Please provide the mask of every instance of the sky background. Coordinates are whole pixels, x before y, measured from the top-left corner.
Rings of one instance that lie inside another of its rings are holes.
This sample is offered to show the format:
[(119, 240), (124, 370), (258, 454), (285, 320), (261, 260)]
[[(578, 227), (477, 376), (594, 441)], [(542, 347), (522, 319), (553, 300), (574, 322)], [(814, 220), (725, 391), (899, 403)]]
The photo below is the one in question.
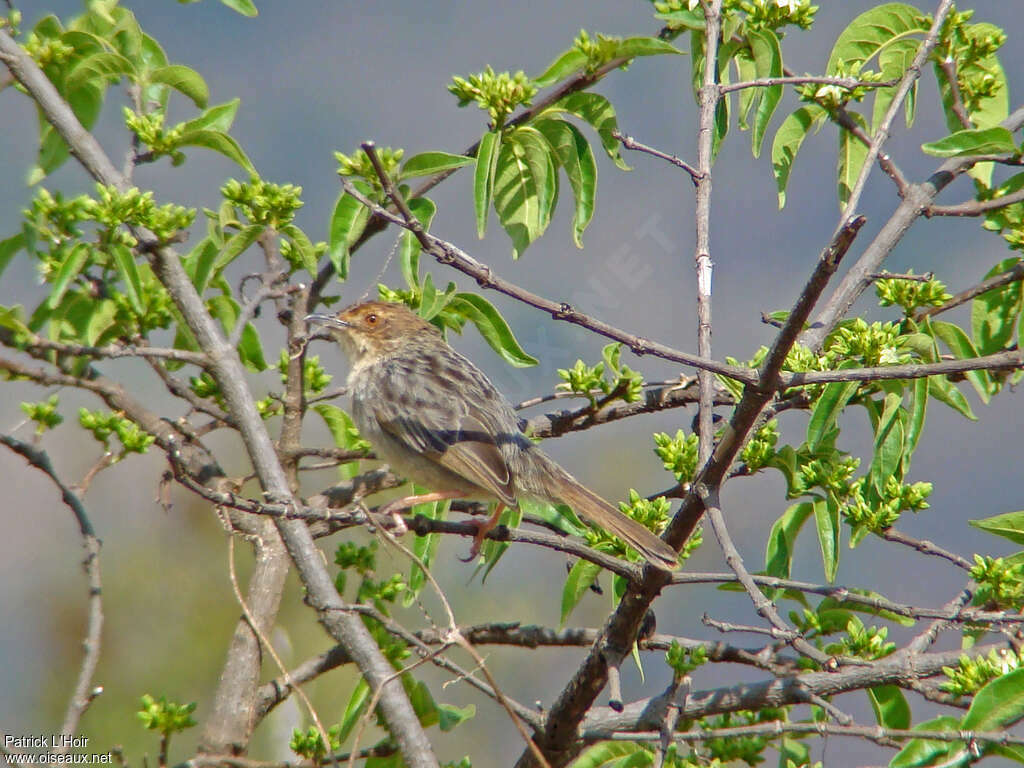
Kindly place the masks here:
[[(244, 19), (212, 0), (188, 7), (168, 0), (143, 0), (130, 6), (174, 62), (188, 64), (206, 77), (212, 104), (242, 98), (233, 133), (266, 180), (303, 186), (305, 204), (297, 221), (314, 240), (325, 240), (328, 219), (339, 192), (333, 151), (352, 152), (362, 140), (406, 148), (406, 157), (425, 150), (464, 151), (486, 127), (481, 111), (457, 108), (445, 88), (453, 74), (522, 69), (537, 76), (581, 30), (624, 36), (655, 34), (659, 28), (645, 1), (580, 0), (545, 5), (490, 2), (260, 2), (258, 18)], [(157, 744), (132, 721), (132, 707), (143, 692), (198, 702), (202, 720), (236, 613), (227, 579), (225, 538), (214, 515), (181, 493), (169, 514), (153, 503), (163, 463), (156, 455), (126, 461), (99, 476), (86, 499), (104, 544), (103, 559), (107, 628), (100, 676), (108, 690), (82, 722), (96, 749), (124, 742), (132, 760)], [(440, 210), (432, 229), (515, 283), (640, 335), (694, 352), (693, 187), (685, 173), (647, 156), (625, 153), (634, 171), (621, 173), (597, 150), (600, 171), (596, 215), (578, 251), (570, 238), (571, 206), (568, 184), (548, 233), (513, 263), (510, 242), (493, 217), (485, 240), (475, 237), (469, 173), (459, 173), (431, 193)], [(748, 135), (733, 128), (714, 167), (711, 238), (714, 273), (714, 357), (748, 359), (773, 336), (760, 314), (789, 307), (837, 222), (834, 131), (828, 126), (805, 142), (790, 181), (787, 207), (779, 212), (768, 152), (753, 160)], [(0, 461), (7, 494), (0, 504), (0, 605), (6, 606), (0, 637), (0, 728), (9, 733), (49, 732), (57, 727), (79, 658), (85, 591), (77, 531), (50, 484), (6, 451)], [(1021, 508), (1019, 461), (1023, 421), (1019, 395), (1007, 391), (985, 408), (964, 388), (980, 420), (970, 423), (934, 401), (910, 479), (936, 483), (931, 510), (899, 523), (902, 529), (963, 553), (1007, 551), (963, 522)], [(466, 542), (449, 539), (441, 544), (438, 574), (463, 623), (518, 619), (556, 625), (565, 562), (549, 551), (510, 551), (484, 585), (457, 559)], [(697, 146), (688, 57), (656, 57), (611, 74), (596, 89), (614, 103), (623, 132), (693, 162)], [(692, 411), (677, 410), (555, 440), (549, 450), (580, 479), (610, 499), (663, 489), (671, 481), (651, 452), (650, 432), (689, 429)], [(513, 401), (551, 391), (559, 368), (598, 359), (604, 339), (490, 293), (539, 366), (522, 371), (505, 366), (471, 329), (453, 343), (483, 367)], [(935, 271), (953, 293), (975, 282), (1007, 252), (1001, 239), (982, 232), (974, 219), (918, 221), (885, 264), (891, 271)], [(844, 554), (838, 581), (883, 590), (896, 600), (937, 606), (963, 586), (959, 574), (872, 539)], [(9, 87), (0, 98), (0, 238), (13, 233), (33, 192), (23, 184), (35, 153), (36, 113), (26, 99)], [(243, 173), (221, 156), (192, 149), (181, 169), (162, 162), (138, 169), (135, 180), (162, 201), (216, 208), (223, 181)], [(761, 566), (766, 532), (786, 507), (781, 479), (774, 475), (731, 483), (724, 496), (727, 519), (750, 567)], [(513, 697), (547, 704), (561, 688), (582, 651), (492, 650), (487, 662)], [(477, 766), (500, 764), (493, 756), (521, 748), (517, 735), (494, 706), (461, 686), (436, 687), (438, 699), (478, 706), (478, 722), (441, 739), (443, 760), (471, 753)], [(716, 638), (699, 617), (751, 620), (747, 597), (708, 589), (678, 589), (658, 603), (659, 631)], [(922, 180), (938, 164), (918, 147), (946, 134), (930, 72), (922, 80), (918, 121), (910, 132), (898, 118), (888, 149), (910, 180)], [(791, 33), (782, 44), (787, 64), (794, 72), (821, 71), (837, 34), (868, 2), (824, 2), (811, 33)], [(66, 478), (80, 478), (100, 454), (73, 423), (78, 406), (99, 407), (91, 398), (63, 390), (64, 425), (42, 441)], [(275, 640), (292, 664), (329, 646), (292, 584)], [(1010, 109), (1021, 103), (1018, 78), (1024, 64), (1019, 3), (991, 0), (969, 5), (1010, 34), (1000, 56), (1011, 81)], [(336, 288), (346, 302), (373, 291), (395, 239), (390, 233), (374, 239), (354, 257), (351, 280)], [(868, 223), (847, 258), (852, 263), (899, 203), (892, 184), (876, 171), (862, 201)], [(42, 291), (31, 265), (19, 260), (7, 269), (0, 284), (0, 305), (37, 303)], [(117, 163), (129, 144), (113, 90), (95, 132)], [(174, 415), (181, 412), (135, 362), (102, 365)], [(627, 699), (656, 694), (668, 678), (662, 661), (648, 654), (646, 685), (632, 669), (624, 674)], [(352, 676), (342, 672), (312, 687), (325, 718), (346, 702)], [(0, 403), (0, 430), (9, 431), (22, 420), (18, 402), (41, 395), (23, 384), (6, 384)], [(810, 529), (802, 536), (796, 577), (822, 580), (817, 544)], [(870, 460), (870, 434), (861, 410), (847, 416), (848, 450)], [(674, 365), (623, 353), (624, 361), (653, 381), (678, 375)], [(594, 626), (606, 614), (610, 597), (585, 597), (570, 623)], [(74, 193), (92, 188), (82, 171), (70, 163), (44, 184)], [(82, 8), (77, 2), (25, 3), (26, 29), (47, 11), (65, 18)], [(237, 444), (218, 434), (210, 441), (230, 473), (247, 471)], [(726, 570), (711, 535), (688, 567), (697, 570)], [(298, 715), (290, 704), (264, 728), (262, 745), (290, 731)], [(454, 271), (423, 261), (437, 282), (476, 288)], [(717, 670), (699, 688), (750, 678), (749, 670)], [(798, 443), (807, 418), (795, 413), (783, 423), (784, 436)], [(169, 123), (194, 116), (192, 104), (175, 95)], [(341, 381), (345, 364), (327, 347), (316, 351)], [(261, 326), (269, 359), (282, 336), (271, 322)], [(967, 199), (971, 188), (961, 181), (944, 192), (942, 203)], [(277, 384), (276, 372), (252, 377), (257, 394)], [(787, 93), (767, 138), (797, 102)], [(887, 320), (870, 296), (856, 310)], [(847, 710), (871, 722), (863, 695)], [(323, 474), (308, 479), (309, 494), (332, 479)], [(399, 286), (397, 267), (392, 263), (381, 279)], [(192, 742), (184, 736), (173, 757), (185, 758)], [(914, 701), (915, 722), (933, 711)], [(309, 442), (328, 440), (312, 423)]]

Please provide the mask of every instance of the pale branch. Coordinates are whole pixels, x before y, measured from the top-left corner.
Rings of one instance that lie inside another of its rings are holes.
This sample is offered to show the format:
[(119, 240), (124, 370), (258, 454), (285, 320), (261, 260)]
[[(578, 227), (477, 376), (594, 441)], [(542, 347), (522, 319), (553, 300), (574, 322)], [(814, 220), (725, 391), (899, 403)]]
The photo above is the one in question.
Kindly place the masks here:
[[(83, 644), (84, 653), (76, 684), (69, 700), (61, 729), (65, 742), (77, 733), (81, 718), (94, 699), (103, 691), (102, 687), (93, 687), (93, 679), (99, 660), (101, 649), (103, 620), (102, 587), (100, 564), (101, 542), (96, 533), (83, 502), (75, 492), (60, 479), (46, 452), (9, 435), (0, 433), (0, 442), (28, 461), (30, 465), (40, 470), (50, 479), (60, 492), (62, 500), (72, 512), (78, 525), (85, 554), (83, 564), (88, 584), (88, 612), (87, 627)], [(70, 747), (66, 746), (57, 751), (67, 752)]]
[(424, 231), (415, 216), (408, 220), (389, 211), (366, 197), (346, 179), (342, 177), (341, 182), (347, 193), (375, 213), (392, 223), (410, 230), (418, 237), (426, 252), (442, 264), (448, 265), (476, 280), (481, 287), (494, 290), (549, 314), (555, 319), (581, 326), (612, 340), (622, 342), (637, 356), (650, 355), (728, 376), (744, 382), (752, 381), (756, 375), (750, 369), (701, 358), (627, 332), (576, 310), (569, 303), (552, 301), (497, 276), (492, 269), (473, 258), (453, 244)]
[(955, 295), (940, 306), (925, 308), (914, 315), (915, 322), (921, 322), (927, 317), (942, 313), (961, 305), (990, 291), (1024, 279), (1024, 259), (1006, 271), (985, 280)]
[(939, 58), (938, 65), (946, 76), (950, 90), (949, 94), (950, 108), (956, 116), (963, 129), (969, 129), (973, 127), (963, 99), (959, 84), (956, 61), (950, 57), (944, 56)]
[(822, 665), (826, 664), (830, 661), (830, 657), (807, 641), (801, 634), (789, 626), (779, 613), (773, 602), (763, 594), (744, 565), (739, 552), (729, 534), (721, 508), (717, 488), (709, 488), (701, 500), (705, 509), (705, 515), (709, 521), (727, 562), (752, 600), (757, 614), (768, 621), (779, 634), (773, 636), (784, 640), (798, 652)]
[(627, 703), (622, 712), (617, 712), (608, 707), (593, 707), (582, 723), (578, 735), (585, 741), (601, 740), (602, 735), (614, 732), (634, 733), (657, 730), (667, 706), (674, 704), (680, 706), (680, 716), (685, 719), (693, 719), (740, 710), (756, 710), (805, 703), (809, 694), (826, 698), (849, 692), (885, 685), (908, 687), (915, 681), (943, 674), (943, 667), (957, 666), (961, 656), (978, 659), (992, 651), (1011, 647), (1006, 642), (978, 645), (969, 649), (956, 649), (915, 655), (912, 659), (889, 656), (861, 665), (850, 665), (831, 671), (815, 671), (756, 682), (689, 692), (685, 702), (673, 702), (664, 694)]
[(701, 177), (701, 172), (688, 163), (673, 155), (661, 151), (637, 141), (632, 137), (616, 129), (612, 131), (612, 136), (618, 140), (625, 149), (641, 152), (666, 161), (675, 166), (687, 172), (695, 185)]
[[(326, 529), (312, 529), (313, 536), (324, 535), (348, 527), (372, 525), (395, 525), (390, 519), (381, 520), (367, 513), (359, 502), (338, 510), (294, 504), (255, 501), (238, 495), (232, 491), (219, 491), (208, 488), (190, 477), (176, 462), (173, 452), (169, 452), (175, 477), (184, 486), (216, 505), (270, 518), (277, 521), (284, 520), (326, 524)], [(501, 524), (486, 534), (488, 540), (530, 544), (555, 550), (590, 561), (631, 581), (639, 578), (641, 566), (615, 557), (591, 548), (570, 537), (522, 529), (511, 529)], [(421, 536), (436, 533), (473, 537), (479, 532), (479, 526), (472, 523), (430, 519), (422, 515), (412, 515), (401, 518), (408, 529)]]
[[(930, 623), (928, 627), (917, 635), (899, 652), (906, 654), (922, 653), (935, 642), (941, 631), (951, 624), (951, 620), (937, 619)], [(965, 607), (973, 597), (972, 589), (965, 588), (943, 607), (948, 611), (954, 612), (953, 620), (959, 619)]]
[(973, 567), (973, 563), (968, 560), (937, 545), (930, 541), (917, 539), (892, 528), (887, 528), (878, 533), (880, 537), (888, 541), (905, 545), (923, 554), (939, 557), (948, 561), (962, 569), (968, 571)]
[(1012, 370), (1024, 367), (1024, 352), (1016, 349), (985, 356), (960, 360), (947, 360), (934, 363), (925, 363), (823, 371), (787, 372), (780, 375), (783, 387), (804, 386), (808, 385), (847, 381), (871, 381), (916, 379), (936, 375), (945, 375), (963, 373), (975, 370)]
[(893, 273), (883, 270), (883, 271), (869, 274), (868, 277), (875, 281), (892, 279), (923, 283), (933, 280), (935, 276), (933, 272), (929, 272), (919, 275), (911, 273)]
[[(216, 405), (211, 399), (200, 398), (191, 387), (170, 373), (164, 365), (155, 360), (149, 360), (150, 367), (161, 380), (171, 394), (186, 401), (194, 412), (204, 414), (211, 417), (218, 427), (233, 428), (230, 416)], [(189, 423), (182, 419), (175, 423), (184, 434), (190, 429)]]
[[(752, 581), (761, 587), (792, 590), (834, 598), (839, 604), (850, 603), (862, 606), (873, 611), (891, 613), (917, 619), (937, 619), (952, 622), (1006, 624), (1022, 623), (1021, 615), (1011, 610), (1003, 611), (986, 611), (974, 608), (930, 608), (898, 603), (883, 597), (867, 594), (861, 594), (854, 588), (842, 585), (824, 585), (751, 573)], [(718, 573), (680, 572), (673, 575), (672, 584), (729, 583), (738, 583), (738, 577), (732, 573)]]
[[(782, 737), (786, 735), (808, 735), (854, 737), (870, 740), (882, 746), (898, 748), (897, 739), (912, 739), (972, 743), (976, 742), (999, 745), (1024, 745), (1024, 736), (1013, 736), (1007, 731), (982, 731), (960, 730), (946, 731), (886, 728), (879, 725), (864, 725), (832, 723), (826, 721), (812, 722), (792, 722), (772, 721), (748, 725), (688, 731), (674, 734), (674, 739), (679, 743), (701, 742), (717, 739), (736, 739), (752, 737)], [(584, 735), (595, 740), (658, 741), (659, 733), (651, 731), (642, 733), (609, 733), (603, 736), (598, 732)], [(963, 752), (952, 765), (965, 765), (969, 747), (965, 746)]]
[[(593, 72), (582, 71), (570, 78), (505, 122), (503, 128), (508, 129), (525, 124), (567, 96), (586, 89), (598, 82), (607, 74), (629, 63), (632, 59), (628, 57), (617, 57), (601, 65)], [(395, 223), (389, 216), (382, 216), (377, 210), (373, 214), (358, 241), (351, 246), (350, 252), (355, 252), (362, 244), (385, 228), (388, 222)], [(328, 262), (318, 272), (310, 291), (310, 307), (315, 306), (319, 301), (320, 294), (334, 273), (334, 266)], [(459, 170), (451, 169), (430, 177), (410, 192), (409, 198), (421, 197)], [(481, 142), (475, 141), (461, 153), (467, 157), (475, 157)]]
[[(586, 394), (573, 391), (557, 389), (553, 392), (532, 397), (513, 405), (514, 410), (521, 410), (557, 400), (566, 399), (583, 399), (589, 397), (597, 398), (605, 393), (599, 389), (592, 390)], [(671, 387), (679, 389), (685, 389), (696, 380), (683, 377), (674, 379), (655, 382), (643, 381), (640, 386), (644, 389)]]
[[(265, 492), (273, 499), (295, 506), (296, 502), (250, 391), (237, 351), (230, 346), (184, 269), (179, 257), (148, 230), (132, 227), (141, 250), (149, 255), (154, 271), (209, 360), (209, 370), (217, 382)], [(307, 527), (301, 521), (276, 519), (275, 524), (307, 590), (308, 601), (327, 630), (352, 653), (372, 690), (383, 688), (380, 709), (410, 768), (435, 768), (439, 764), (400, 681), (392, 679), (392, 669), (357, 616), (347, 614)], [(116, 169), (93, 136), (81, 125), (76, 116), (38, 66), (5, 30), (0, 30), (0, 58), (68, 145), (70, 151), (98, 182), (126, 191), (126, 178)], [(262, 619), (271, 619), (276, 612), (276, 602), (273, 611)]]
[(179, 349), (151, 347), (141, 344), (124, 343), (112, 344), (100, 347), (50, 340), (37, 335), (31, 337), (24, 345), (24, 349), (30, 353), (39, 350), (53, 350), (63, 355), (113, 359), (128, 357), (165, 360), (205, 367), (207, 358), (203, 353)]
[[(604, 625), (600, 641), (593, 645), (550, 709), (543, 734), (538, 737), (542, 746), (559, 755), (560, 765), (572, 757), (576, 750), (574, 734), (607, 682), (607, 652), (627, 655), (650, 605), (672, 578), (654, 567), (646, 567), (640, 584), (629, 589)], [(813, 271), (758, 374), (759, 381), (775, 381), (799, 330), (850, 246), (864, 221), (862, 217), (851, 220), (823, 250)], [(747, 386), (722, 439), (695, 481), (714, 488), (722, 482), (762, 411), (771, 399), (771, 387)], [(687, 494), (663, 536), (675, 549), (680, 549), (695, 528), (704, 510), (698, 495), (691, 490)]]
[(807, 76), (786, 76), (759, 78), (752, 80), (726, 84), (719, 84), (719, 92), (723, 95), (728, 93), (751, 88), (762, 88), (780, 85), (795, 85), (816, 84), (836, 86), (848, 90), (859, 88), (883, 88), (895, 86), (899, 83), (899, 79), (893, 79), (885, 81), (865, 81), (850, 77), (838, 77), (805, 75)]
[[(719, 102), (723, 97), (719, 90), (719, 74), (717, 65), (704, 67), (702, 85), (698, 92), (697, 165), (699, 175), (694, 179), (695, 191), (695, 223), (694, 266), (696, 277), (697, 352), (700, 357), (710, 359), (712, 355), (712, 281), (713, 263), (711, 259), (710, 230), (710, 218), (712, 194), (712, 166), (714, 155), (715, 118)], [(698, 435), (698, 466), (705, 465), (711, 454), (714, 442), (713, 414), (714, 378), (706, 369), (698, 369), (698, 402), (696, 431)], [(712, 0), (703, 6), (705, 19), (704, 42), (705, 62), (717, 62), (720, 43), (722, 0)]]
[(925, 217), (942, 216), (965, 217), (974, 217), (981, 216), (993, 211), (1024, 201), (1024, 188), (1023, 188), (999, 197), (987, 200), (971, 200), (953, 205), (928, 205), (923, 212)]
[[(926, 181), (908, 185), (898, 206), (830, 296), (808, 330), (803, 334), (802, 343), (816, 350), (834, 327), (872, 282), (868, 276), (878, 271), (884, 261), (910, 228), (934, 201), (937, 195), (974, 163), (972, 158), (950, 158), (941, 164)], [(1024, 108), (1019, 108), (999, 124), (1014, 132), (1024, 124)]]
[(921, 71), (938, 42), (946, 18), (954, 6), (953, 0), (940, 0), (932, 18), (931, 26), (917, 50), (911, 63), (906, 69), (895, 88), (890, 104), (878, 124), (871, 139), (863, 164), (845, 205), (836, 232), (844, 226), (847, 218), (857, 211), (869, 175), (883, 145), (888, 141), (892, 124), (901, 109), (905, 100), (920, 77)]

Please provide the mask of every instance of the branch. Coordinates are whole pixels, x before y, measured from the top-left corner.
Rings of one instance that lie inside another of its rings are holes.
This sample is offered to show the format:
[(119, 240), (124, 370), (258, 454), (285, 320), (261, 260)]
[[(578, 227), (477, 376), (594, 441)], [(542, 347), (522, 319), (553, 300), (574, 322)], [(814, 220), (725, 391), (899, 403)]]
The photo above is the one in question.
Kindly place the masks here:
[(346, 179), (342, 177), (341, 182), (346, 192), (379, 216), (414, 233), (426, 252), (442, 264), (446, 264), (471, 277), (483, 288), (494, 290), (550, 314), (553, 318), (587, 328), (602, 336), (625, 344), (634, 354), (641, 356), (646, 354), (722, 374), (744, 382), (754, 381), (756, 374), (750, 369), (701, 358), (626, 332), (576, 310), (568, 303), (551, 301), (497, 276), (491, 268), (477, 261), (453, 244), (425, 232), (416, 217), (407, 218), (394, 214), (366, 197)]
[(700, 171), (676, 156), (661, 151), (648, 146), (637, 141), (630, 136), (622, 133), (616, 129), (612, 131), (612, 136), (618, 140), (624, 148), (645, 153), (666, 161), (687, 172), (695, 184), (701, 179), (702, 175)]
[[(102, 588), (99, 557), (101, 544), (82, 501), (58, 476), (46, 452), (6, 434), (0, 434), (0, 442), (19, 454), (35, 467), (47, 475), (60, 491), (62, 499), (71, 510), (78, 524), (85, 553), (83, 564), (86, 573), (89, 589), (87, 630), (83, 645), (85, 652), (79, 672), (78, 679), (68, 704), (61, 731), (65, 743), (76, 733), (82, 716), (95, 698), (103, 692), (102, 686), (92, 687), (92, 682), (100, 655), (103, 623)], [(67, 752), (69, 745), (58, 751)]]
[(787, 387), (847, 381), (874, 381), (898, 379), (914, 379), (937, 375), (955, 374), (975, 370), (991, 370), (1018, 369), (1024, 366), (1024, 351), (1013, 350), (975, 358), (960, 360), (950, 360), (933, 363), (911, 364), (828, 371), (797, 372), (780, 374), (783, 388)]
[(856, 88), (882, 88), (891, 87), (900, 83), (899, 78), (886, 81), (863, 81), (852, 77), (844, 78), (840, 77), (818, 76), (805, 75), (807, 76), (789, 76), (760, 78), (748, 81), (719, 85), (719, 93), (723, 95), (743, 89), (769, 87), (779, 85), (792, 85), (819, 84), (837, 86), (849, 90)]
[(971, 200), (955, 205), (928, 205), (922, 213), (927, 217), (938, 216), (975, 217), (1024, 201), (1024, 187), (1014, 192), (988, 200)]
[[(276, 520), (277, 527), (306, 588), (309, 600), (326, 629), (351, 652), (373, 692), (383, 687), (380, 709), (410, 768), (436, 768), (437, 760), (400, 681), (392, 679), (392, 669), (359, 618), (347, 613), (308, 530), (300, 521)], [(134, 228), (133, 232), (143, 249), (151, 254), (153, 270), (167, 290), (201, 348), (207, 353), (211, 372), (219, 386), (263, 488), (271, 498), (292, 505), (297, 505), (251, 394), (237, 352), (231, 348), (203, 303), (177, 255), (146, 230)], [(69, 146), (70, 151), (97, 181), (125, 190), (127, 183), (89, 132), (85, 130), (38, 66), (4, 30), (0, 30), (0, 57)]]
[[(584, 660), (551, 707), (540, 742), (550, 756), (557, 752), (559, 764), (572, 756), (576, 730), (607, 681), (606, 652), (627, 654), (650, 605), (673, 577), (649, 566), (644, 571), (642, 581), (628, 590), (602, 629), (601, 640), (592, 646)], [(864, 220), (859, 218), (851, 221), (823, 251), (813, 272), (758, 375), (758, 382), (775, 380), (798, 332), (830, 277), (834, 273)], [(748, 385), (720, 442), (694, 482), (714, 487), (721, 483), (762, 409), (771, 399), (771, 388)], [(701, 499), (691, 490), (671, 522), (664, 536), (671, 546), (680, 549), (697, 524), (703, 512)]]
[(932, 307), (922, 310), (915, 315), (914, 320), (919, 322), (928, 317), (950, 310), (990, 291), (1024, 279), (1024, 259), (1006, 271), (985, 280), (957, 294), (943, 304), (937, 307)]
[[(513, 128), (526, 123), (568, 95), (584, 90), (600, 81), (606, 74), (631, 62), (633, 57), (619, 57), (609, 61), (593, 72), (582, 72), (567, 80), (542, 98), (535, 101), (532, 106), (524, 110), (504, 123), (506, 129)], [(350, 252), (354, 252), (372, 237), (384, 229), (388, 223), (397, 223), (391, 219), (391, 211), (385, 211), (386, 215), (381, 215), (379, 211), (374, 211), (374, 215), (368, 223), (358, 241), (350, 247)], [(310, 292), (310, 307), (315, 306), (319, 301), (320, 294), (334, 273), (333, 264), (327, 263), (319, 270)], [(440, 173), (428, 179), (410, 192), (409, 199), (422, 196), (456, 172), (457, 168)], [(475, 157), (479, 148), (479, 140), (469, 146), (462, 154), (467, 157)]]
[[(745, 709), (754, 710), (805, 703), (809, 694), (825, 698), (882, 685), (909, 687), (913, 681), (941, 674), (943, 666), (956, 666), (962, 654), (976, 659), (992, 651), (1007, 648), (1007, 643), (992, 643), (965, 650), (959, 649), (916, 655), (911, 659), (892, 655), (875, 661), (865, 666), (849, 666), (833, 671), (819, 671), (758, 682), (690, 692), (685, 702), (679, 703), (681, 719), (693, 719)], [(631, 702), (620, 713), (606, 707), (594, 707), (581, 726), (581, 737), (587, 741), (600, 740), (615, 732), (640, 733), (657, 730), (666, 709), (672, 702), (663, 695)]]

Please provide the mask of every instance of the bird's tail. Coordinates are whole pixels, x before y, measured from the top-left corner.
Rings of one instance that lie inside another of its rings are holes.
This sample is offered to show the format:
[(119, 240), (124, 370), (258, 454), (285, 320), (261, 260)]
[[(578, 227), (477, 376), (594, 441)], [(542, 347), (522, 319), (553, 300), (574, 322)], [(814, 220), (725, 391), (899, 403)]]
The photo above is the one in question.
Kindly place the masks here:
[(578, 514), (621, 538), (638, 551), (651, 563), (662, 570), (671, 571), (678, 568), (678, 553), (666, 542), (640, 523), (626, 516), (611, 504), (581, 484), (574, 478), (563, 471), (557, 481), (556, 495)]

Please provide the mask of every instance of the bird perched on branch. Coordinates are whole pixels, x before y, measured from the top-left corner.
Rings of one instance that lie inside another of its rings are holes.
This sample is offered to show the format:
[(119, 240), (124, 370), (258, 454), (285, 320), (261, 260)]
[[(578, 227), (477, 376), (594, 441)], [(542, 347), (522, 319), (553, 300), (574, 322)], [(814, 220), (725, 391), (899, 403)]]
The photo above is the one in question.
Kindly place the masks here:
[(367, 301), (347, 307), (335, 315), (308, 314), (306, 321), (324, 326), (351, 362), (348, 385), (352, 398), (352, 416), (363, 437), (369, 440), (380, 458), (388, 462), (396, 472), (434, 492), (402, 499), (387, 506), (392, 511), (428, 501), (459, 498), (499, 502), (494, 515), (479, 527), (470, 556), (475, 556), (484, 537), (495, 525), (504, 506), (514, 507), (522, 497), (569, 505), (580, 516), (622, 538), (659, 569), (672, 570), (679, 564), (676, 551), (652, 532), (582, 485), (523, 434), (513, 407), (475, 364), (448, 345), (437, 329), (401, 304)]

